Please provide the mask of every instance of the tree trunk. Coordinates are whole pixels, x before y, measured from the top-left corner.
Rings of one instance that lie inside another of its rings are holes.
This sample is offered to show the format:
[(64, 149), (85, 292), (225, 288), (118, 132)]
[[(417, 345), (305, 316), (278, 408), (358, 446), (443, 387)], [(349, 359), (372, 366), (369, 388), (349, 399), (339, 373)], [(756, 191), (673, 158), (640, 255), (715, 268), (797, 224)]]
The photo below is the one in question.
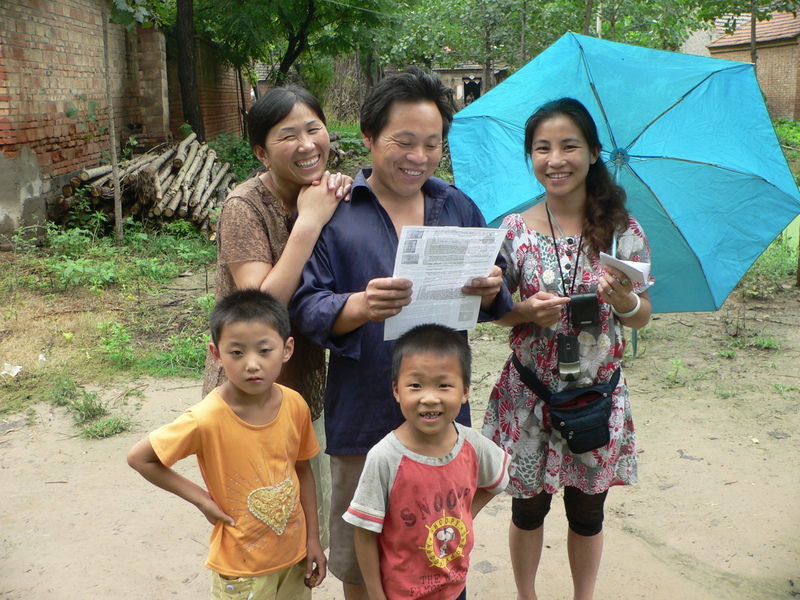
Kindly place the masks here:
[(591, 18), (592, 14), (593, 6), (593, 0), (586, 0), (586, 9), (584, 18), (583, 29), (583, 35), (588, 36), (590, 31)]
[(751, 61), (754, 66), (754, 71), (757, 71), (757, 46), (756, 29), (757, 17), (756, 12), (757, 8), (755, 0), (751, 0), (750, 4), (751, 6), (751, 41), (750, 45), (751, 57)]
[(521, 29), (520, 52), (520, 66), (526, 65), (527, 60), (526, 53), (526, 43), (527, 21), (527, 0), (523, 0), (522, 16)]
[(184, 117), (200, 141), (205, 141), (205, 131), (199, 97), (194, 54), (194, 37), (193, 0), (177, 0), (177, 17), (176, 22), (178, 53), (178, 76), (180, 87)]
[(248, 139), (247, 117), (247, 107), (245, 98), (243, 78), (241, 68), (236, 68), (239, 88), (241, 106), (240, 107), (241, 128), (242, 134), (242, 138), (246, 140)]
[(115, 124), (113, 96), (111, 86), (110, 61), (110, 55), (108, 37), (108, 18), (106, 14), (106, 5), (104, 2), (101, 17), (103, 24), (104, 61), (106, 90), (108, 109), (109, 135), (110, 149), (114, 187), (114, 210), (115, 222), (114, 227), (116, 244), (121, 247), (124, 242), (120, 177), (117, 162), (117, 145)]
[(481, 95), (485, 95), (493, 86), (492, 75), (492, 54), (490, 30), (487, 26), (484, 30), (484, 48), (485, 54), (484, 59)]
[(281, 60), (277, 75), (278, 83), (285, 81), (292, 65), (306, 49), (308, 44), (308, 34), (311, 24), (314, 22), (316, 10), (315, 0), (307, 0), (307, 11), (306, 16), (303, 22), (299, 27), (296, 33), (288, 36), (288, 46)]

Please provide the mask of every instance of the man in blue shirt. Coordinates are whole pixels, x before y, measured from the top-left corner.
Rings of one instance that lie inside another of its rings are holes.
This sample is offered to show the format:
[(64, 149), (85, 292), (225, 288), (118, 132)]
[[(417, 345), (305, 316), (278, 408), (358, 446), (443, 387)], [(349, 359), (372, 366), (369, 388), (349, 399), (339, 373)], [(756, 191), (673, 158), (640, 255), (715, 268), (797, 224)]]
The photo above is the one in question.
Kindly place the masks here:
[[(391, 388), (391, 357), (393, 342), (383, 341), (384, 319), (397, 314), (411, 302), (411, 281), (392, 277), (399, 234), (405, 225), (484, 227), (486, 222), (475, 204), (457, 188), (432, 176), (442, 156), (442, 146), (452, 121), (453, 110), (449, 91), (435, 75), (414, 67), (386, 78), (371, 89), (362, 107), (361, 126), (364, 143), (371, 153), (372, 168), (360, 171), (353, 184), (350, 203), (342, 203), (321, 233), (291, 305), (292, 319), (309, 338), (331, 349), (325, 400), (327, 451), (331, 456), (332, 484), (330, 572), (343, 581), (346, 600), (367, 599), (353, 546), (353, 528), (341, 518), (349, 506), (367, 451), (404, 420)], [(501, 265), (496, 265), (488, 277), (474, 280), (462, 292), (481, 296), (481, 320), (496, 320), (512, 308), (511, 296), (503, 284)], [(469, 404), (464, 405), (456, 421), (470, 426)]]

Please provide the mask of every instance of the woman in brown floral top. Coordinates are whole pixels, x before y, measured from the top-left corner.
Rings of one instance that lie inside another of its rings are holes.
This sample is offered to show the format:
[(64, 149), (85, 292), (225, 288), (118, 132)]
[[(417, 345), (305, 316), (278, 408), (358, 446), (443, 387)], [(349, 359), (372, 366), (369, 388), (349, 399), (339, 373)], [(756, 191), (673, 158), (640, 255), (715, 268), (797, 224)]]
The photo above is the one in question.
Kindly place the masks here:
[[(230, 193), (223, 206), (218, 225), (218, 261), (215, 286), (217, 299), (237, 289), (258, 288), (269, 292), (288, 305), (299, 283), (302, 269), (310, 255), (321, 229), (331, 217), (341, 199), (348, 195), (352, 179), (340, 174), (331, 175), (325, 169), (331, 147), (323, 110), (315, 98), (305, 89), (291, 85), (270, 90), (253, 105), (248, 115), (251, 147), (266, 170), (244, 182)], [(283, 370), (279, 382), (300, 392), (310, 405), (315, 418), (320, 414), (325, 375), (324, 351), (294, 331), (295, 354)], [(203, 391), (204, 396), (225, 379), (223, 370), (209, 357), (206, 363)]]

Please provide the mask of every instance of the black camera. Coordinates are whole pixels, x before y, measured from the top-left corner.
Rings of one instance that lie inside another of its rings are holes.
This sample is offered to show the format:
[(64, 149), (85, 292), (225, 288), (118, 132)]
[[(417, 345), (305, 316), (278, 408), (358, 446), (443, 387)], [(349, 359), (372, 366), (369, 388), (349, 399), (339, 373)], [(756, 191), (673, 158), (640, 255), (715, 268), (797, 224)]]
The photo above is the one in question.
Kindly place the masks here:
[(571, 324), (573, 328), (580, 328), (592, 325), (597, 325), (600, 319), (599, 300), (595, 291), (590, 293), (583, 293), (570, 296), (569, 308), (570, 312)]

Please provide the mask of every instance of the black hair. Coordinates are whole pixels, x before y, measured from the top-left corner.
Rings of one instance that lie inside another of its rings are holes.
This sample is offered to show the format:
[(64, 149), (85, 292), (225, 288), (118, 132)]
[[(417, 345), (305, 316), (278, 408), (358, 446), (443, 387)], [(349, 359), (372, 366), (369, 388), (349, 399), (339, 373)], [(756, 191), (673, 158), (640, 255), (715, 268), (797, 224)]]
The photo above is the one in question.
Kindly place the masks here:
[(615, 233), (621, 233), (629, 227), (629, 216), (625, 207), (626, 195), (625, 190), (614, 182), (605, 164), (600, 157), (602, 146), (594, 119), (583, 104), (576, 99), (565, 97), (542, 104), (526, 121), (524, 146), (526, 159), (530, 160), (535, 133), (538, 126), (544, 121), (561, 116), (569, 118), (580, 130), (587, 142), (591, 153), (597, 155), (597, 160), (590, 165), (586, 180), (587, 199), (583, 235), (592, 254), (596, 256), (601, 251), (609, 251)]
[(225, 325), (235, 322), (257, 322), (262, 323), (276, 330), (285, 343), (291, 334), (289, 315), (287, 308), (275, 297), (265, 292), (255, 289), (246, 289), (233, 292), (219, 300), (212, 311), (210, 318), (210, 326), (212, 341), (217, 346)]
[(296, 104), (301, 103), (309, 107), (322, 122), (326, 124), (324, 112), (316, 98), (308, 90), (293, 84), (289, 84), (285, 86), (273, 88), (257, 100), (251, 107), (248, 113), (248, 128), (251, 148), (258, 146), (264, 146), (267, 135), (272, 128), (289, 115)]
[(392, 382), (397, 383), (403, 359), (410, 355), (430, 353), (430, 354), (455, 356), (460, 364), (464, 385), (469, 388), (471, 379), (471, 350), (466, 336), (446, 326), (437, 324), (424, 324), (415, 327), (406, 332), (397, 340), (392, 353)]
[(415, 66), (411, 66), (398, 73), (387, 76), (370, 89), (361, 108), (360, 126), (362, 134), (375, 138), (381, 133), (389, 118), (389, 111), (393, 102), (418, 102), (429, 101), (435, 103), (441, 115), (443, 123), (443, 138), (447, 137), (453, 117), (454, 109), (451, 89), (443, 85), (438, 75)]

